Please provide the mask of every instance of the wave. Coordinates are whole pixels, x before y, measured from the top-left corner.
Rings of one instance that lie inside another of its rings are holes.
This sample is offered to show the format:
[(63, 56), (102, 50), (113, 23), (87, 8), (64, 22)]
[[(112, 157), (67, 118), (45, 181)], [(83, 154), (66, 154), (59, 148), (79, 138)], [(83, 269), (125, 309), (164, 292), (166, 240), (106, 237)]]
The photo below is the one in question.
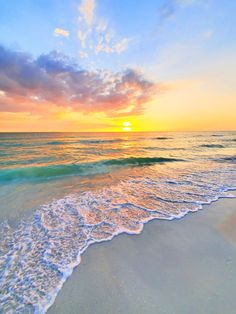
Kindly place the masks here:
[(227, 143), (228, 145), (229, 143), (230, 142), (236, 142), (236, 138), (227, 138), (222, 140), (225, 142), (229, 142)]
[(126, 140), (122, 139), (105, 139), (101, 140), (97, 139), (93, 139), (89, 140), (80, 140), (80, 143), (87, 144), (98, 144), (113, 143), (122, 142)]
[(96, 162), (92, 162), (76, 164), (63, 164), (44, 166), (15, 168), (11, 169), (3, 169), (0, 174), (0, 181), (7, 182), (17, 180), (47, 179), (48, 179), (73, 175), (79, 175), (83, 176), (88, 175), (92, 175), (104, 173), (111, 171), (115, 168), (121, 167), (136, 166), (141, 166), (150, 165), (156, 163), (163, 163), (172, 162), (183, 161), (182, 159), (161, 157), (128, 157), (130, 158), (109, 159)]
[[(90, 244), (110, 240), (115, 236), (122, 233), (139, 234), (142, 230), (145, 223), (154, 219), (172, 220), (181, 218), (189, 212), (194, 212), (202, 208), (202, 204), (209, 204), (221, 197), (233, 197), (226, 193), (227, 188), (224, 184), (229, 181), (227, 174), (216, 170), (203, 173), (190, 173), (176, 181), (177, 185), (168, 183), (167, 181), (148, 177), (137, 177), (123, 181), (114, 186), (94, 191), (71, 195), (44, 205), (34, 213), (33, 217), (21, 222), (17, 229), (12, 229), (6, 223), (2, 228), (0, 247), (1, 252), (0, 263), (0, 289), (5, 293), (0, 295), (1, 310), (5, 313), (13, 311), (17, 313), (45, 313), (53, 303), (64, 282), (71, 274), (75, 266), (79, 265), (81, 256)], [(221, 184), (217, 184), (217, 177), (221, 175)]]
[(224, 146), (219, 144), (201, 144), (203, 145), (199, 145), (198, 147), (207, 148), (224, 148)]
[(71, 142), (61, 141), (57, 141), (43, 142), (39, 142), (36, 141), (36, 142), (27, 143), (29, 142), (18, 143), (13, 143), (9, 142), (9, 143), (6, 142), (0, 143), (0, 147), (2, 146), (11, 148), (12, 147), (33, 147), (37, 146), (54, 145), (58, 145), (71, 144)]
[(170, 137), (156, 137), (153, 139), (160, 140), (168, 140), (173, 138)]
[(51, 142), (47, 142), (46, 145), (58, 145), (71, 144), (71, 142), (63, 141), (49, 141)]
[(176, 151), (181, 150), (186, 150), (185, 148), (177, 147), (157, 147), (149, 146), (147, 147), (142, 147), (142, 149), (147, 150), (158, 150), (163, 151), (178, 150)]
[(223, 162), (236, 163), (236, 156), (230, 156), (226, 157), (223, 157), (216, 160), (216, 161), (221, 162)]
[(185, 160), (175, 158), (161, 157), (128, 157), (130, 158), (113, 159), (102, 162), (105, 163), (107, 165), (138, 165), (136, 166), (149, 165), (155, 163), (161, 163), (172, 162), (183, 161)]
[(27, 142), (19, 143), (15, 143), (7, 142), (3, 141), (2, 143), (0, 140), (0, 148), (1, 146), (6, 147), (15, 147), (34, 146), (55, 145), (67, 145), (80, 143), (83, 144), (97, 144), (116, 143), (126, 141), (123, 139), (102, 139), (104, 140), (94, 139), (89, 140), (85, 139), (87, 140), (69, 141), (62, 141), (58, 140), (46, 142), (41, 142), (25, 143)]
[(1, 143), (0, 141), (0, 148), (1, 146), (6, 147), (22, 147), (27, 145), (24, 143), (12, 143), (8, 142), (10, 143), (5, 142)]

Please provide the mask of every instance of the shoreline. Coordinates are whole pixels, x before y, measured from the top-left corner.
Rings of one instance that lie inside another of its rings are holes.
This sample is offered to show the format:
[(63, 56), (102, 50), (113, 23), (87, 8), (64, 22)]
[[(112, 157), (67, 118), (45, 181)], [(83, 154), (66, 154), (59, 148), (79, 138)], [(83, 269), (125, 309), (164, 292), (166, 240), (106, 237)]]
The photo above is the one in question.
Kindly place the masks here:
[[(82, 256), (81, 263), (76, 267), (59, 292), (53, 305), (46, 312), (50, 314), (57, 313), (98, 313), (123, 313), (188, 313), (189, 309), (185, 312), (183, 304), (195, 306), (191, 296), (186, 296), (194, 280), (187, 280), (182, 287), (178, 273), (180, 269), (184, 279), (187, 270), (190, 277), (196, 278), (192, 275), (198, 267), (189, 268), (191, 264), (196, 264), (196, 258), (195, 251), (201, 251), (205, 247), (206, 252), (204, 265), (198, 275), (200, 279), (204, 272), (206, 279), (210, 270), (215, 269), (208, 259), (214, 260), (212, 256), (217, 255), (216, 240), (223, 241), (221, 261), (222, 265), (217, 266), (229, 271), (229, 266), (233, 264), (235, 269), (232, 283), (236, 281), (236, 241), (232, 241), (232, 238), (236, 240), (236, 232), (233, 227), (236, 222), (236, 198), (222, 198), (205, 206), (196, 213), (189, 213), (183, 218), (170, 221), (160, 220), (153, 220), (145, 224), (143, 231), (139, 234), (134, 236), (126, 234), (121, 234), (110, 241), (103, 242), (98, 245), (91, 245)], [(179, 250), (185, 252), (187, 260), (181, 260), (178, 271), (172, 268), (169, 276), (166, 267), (170, 260), (178, 262), (180, 257), (178, 253)], [(185, 297), (175, 299), (175, 306), (172, 310), (167, 300), (163, 303), (170, 293), (176, 295), (180, 289), (185, 290)], [(171, 279), (172, 285), (168, 284), (169, 292), (162, 288), (164, 277), (160, 282), (158, 279), (160, 274), (167, 274), (167, 281)], [(191, 308), (192, 313), (211, 313), (210, 303), (205, 312), (198, 308)], [(229, 263), (222, 252), (228, 249), (235, 258), (231, 258)], [(139, 261), (150, 266), (138, 269), (131, 262), (135, 264)], [(229, 307), (233, 303), (232, 310), (236, 308), (236, 301), (231, 301), (224, 305)], [(193, 230), (199, 239), (198, 243), (191, 238)], [(236, 282), (230, 290), (233, 295), (236, 291)], [(148, 247), (152, 255), (149, 259), (149, 254), (144, 254)], [(166, 253), (166, 258), (160, 260), (160, 254)], [(231, 309), (221, 309), (228, 313), (234, 313)], [(143, 300), (143, 290), (149, 291)], [(195, 292), (202, 296), (201, 287)], [(208, 291), (209, 296), (212, 300), (212, 307), (215, 300)], [(214, 313), (223, 313), (217, 311), (220, 307), (215, 307)], [(182, 240), (178, 242), (173, 232)], [(204, 243), (208, 242), (207, 251)], [(149, 271), (158, 268), (157, 272)], [(107, 294), (111, 297), (108, 303)], [(232, 195), (236, 196), (236, 192), (232, 191)], [(212, 281), (217, 276), (210, 277)], [(140, 272), (143, 273), (141, 282)], [(153, 291), (157, 293), (154, 298)], [(102, 291), (108, 292), (103, 295)], [(152, 281), (147, 285), (148, 280)], [(138, 291), (135, 286), (139, 287)]]

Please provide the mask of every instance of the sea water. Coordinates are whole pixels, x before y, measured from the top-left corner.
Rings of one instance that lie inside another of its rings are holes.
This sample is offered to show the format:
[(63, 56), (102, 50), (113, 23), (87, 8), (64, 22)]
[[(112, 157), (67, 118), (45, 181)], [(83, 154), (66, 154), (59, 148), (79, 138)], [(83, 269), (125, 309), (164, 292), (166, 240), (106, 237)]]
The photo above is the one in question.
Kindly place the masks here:
[(232, 197), (230, 191), (236, 189), (236, 132), (210, 132), (198, 133), (191, 133), (0, 133), (0, 230), (0, 313), (45, 313), (54, 300), (66, 279), (71, 275), (74, 267), (78, 265), (82, 254), (90, 244), (109, 240), (121, 233), (137, 234), (141, 232), (144, 224), (153, 219), (171, 220), (181, 218), (189, 212), (199, 211), (204, 204), (208, 204), (222, 197)]

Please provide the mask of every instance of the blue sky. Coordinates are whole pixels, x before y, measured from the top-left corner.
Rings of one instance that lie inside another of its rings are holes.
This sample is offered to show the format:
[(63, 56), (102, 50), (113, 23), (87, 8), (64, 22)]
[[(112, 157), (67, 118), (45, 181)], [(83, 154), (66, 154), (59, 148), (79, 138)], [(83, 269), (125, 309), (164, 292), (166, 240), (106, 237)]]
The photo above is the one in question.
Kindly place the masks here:
[[(127, 65), (145, 67), (162, 57), (166, 50), (170, 51), (171, 47), (182, 49), (182, 54), (189, 51), (189, 46), (194, 47), (195, 53), (185, 60), (192, 62), (191, 57), (198, 59), (201, 55), (205, 58), (209, 55), (214, 55), (224, 49), (235, 48), (236, 28), (236, 2), (230, 0), (226, 1), (214, 0), (174, 0), (170, 1), (160, 0), (137, 1), (133, 0), (104, 0), (96, 1), (93, 14), (92, 29), (90, 36), (90, 44), (96, 45), (95, 30), (99, 23), (107, 24), (106, 32), (110, 31), (117, 42), (127, 39), (127, 46), (122, 53), (108, 53), (101, 51), (97, 54), (87, 46), (84, 50), (77, 35), (79, 31), (85, 32), (89, 26), (84, 25), (83, 21), (79, 21), (80, 13), (81, 1), (58, 1), (54, 0), (40, 1), (0, 1), (0, 22), (0, 39), (2, 44), (31, 53), (36, 56), (53, 50), (57, 50), (74, 57), (81, 64), (87, 65), (94, 62), (96, 67), (118, 69)], [(54, 31), (57, 27), (69, 32), (69, 37), (54, 36)], [(81, 50), (89, 55), (85, 60), (80, 57)]]

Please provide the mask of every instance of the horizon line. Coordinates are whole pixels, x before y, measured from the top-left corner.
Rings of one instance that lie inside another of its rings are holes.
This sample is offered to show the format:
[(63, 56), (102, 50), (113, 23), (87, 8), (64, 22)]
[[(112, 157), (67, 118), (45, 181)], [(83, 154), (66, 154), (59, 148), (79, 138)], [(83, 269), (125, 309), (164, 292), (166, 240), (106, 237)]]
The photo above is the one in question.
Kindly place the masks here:
[(13, 133), (120, 133), (124, 134), (141, 133), (171, 133), (169, 132), (176, 133), (182, 133), (201, 132), (206, 132), (204, 133), (211, 132), (236, 132), (236, 130), (186, 130), (184, 131), (178, 130), (175, 131), (173, 130), (169, 131), (127, 131), (129, 132), (121, 131), (0, 131), (0, 134)]

